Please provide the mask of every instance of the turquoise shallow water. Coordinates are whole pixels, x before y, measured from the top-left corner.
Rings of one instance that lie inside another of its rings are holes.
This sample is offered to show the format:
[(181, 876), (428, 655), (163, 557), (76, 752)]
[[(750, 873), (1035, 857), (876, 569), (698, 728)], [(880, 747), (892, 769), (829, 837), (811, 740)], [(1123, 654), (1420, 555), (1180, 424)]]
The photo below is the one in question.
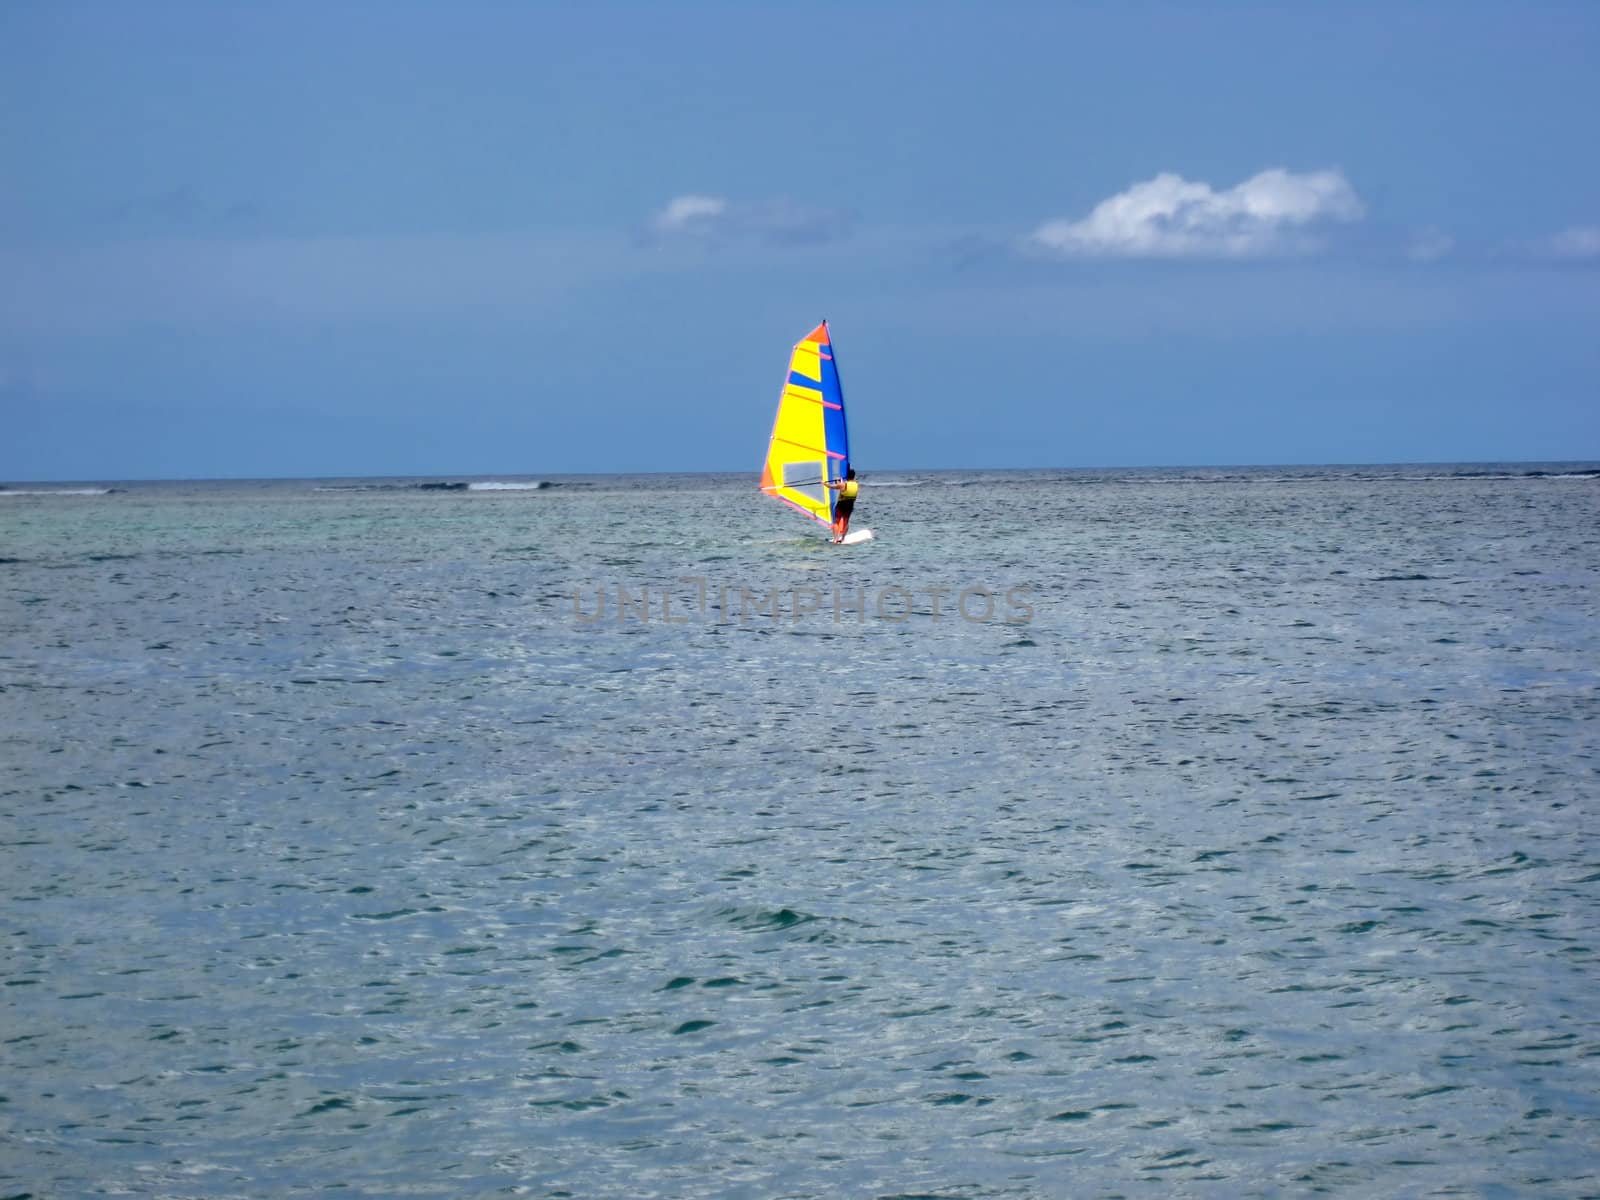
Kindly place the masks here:
[(1576, 1196), (1600, 1194), (1600, 480), (1586, 465), (867, 475), (857, 518), (878, 540), (835, 550), (736, 476), (555, 479), (543, 489), (424, 488), (405, 480), (123, 485), (99, 495), (0, 494), (0, 1195), (953, 1197), (1379, 1195)]

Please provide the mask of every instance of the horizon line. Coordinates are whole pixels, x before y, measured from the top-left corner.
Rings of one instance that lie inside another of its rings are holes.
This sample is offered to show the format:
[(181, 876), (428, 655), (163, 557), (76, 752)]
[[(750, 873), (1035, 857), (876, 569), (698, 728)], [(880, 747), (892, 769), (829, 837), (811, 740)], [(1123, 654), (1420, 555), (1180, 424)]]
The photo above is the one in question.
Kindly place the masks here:
[[(124, 483), (227, 483), (397, 479), (490, 481), (501, 479), (521, 481), (636, 476), (748, 475), (758, 479), (759, 471), (746, 468), (732, 469), (665, 470), (652, 468), (575, 471), (484, 471), (429, 473), (424, 474), (386, 472), (349, 474), (215, 475), (156, 476), (152, 475), (109, 476), (11, 477), (0, 479), (0, 491), (19, 485), (111, 484)], [(1548, 466), (1600, 466), (1600, 458), (1567, 458), (1559, 459), (1461, 459), (1417, 460), (1210, 462), (1091, 465), (971, 466), (889, 466), (861, 470), (864, 480), (873, 474), (956, 473), (1145, 471), (1304, 468)]]

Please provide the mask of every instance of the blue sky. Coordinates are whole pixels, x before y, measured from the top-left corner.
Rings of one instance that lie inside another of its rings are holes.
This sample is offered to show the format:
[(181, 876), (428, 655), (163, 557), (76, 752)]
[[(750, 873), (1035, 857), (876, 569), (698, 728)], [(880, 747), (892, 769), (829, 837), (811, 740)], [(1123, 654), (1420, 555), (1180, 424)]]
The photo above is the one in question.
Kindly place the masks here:
[(758, 469), (789, 345), (823, 316), (833, 326), (861, 468), (1597, 459), (1600, 445), (1600, 4), (464, 3), (84, 3), (0, 1), (0, 480)]

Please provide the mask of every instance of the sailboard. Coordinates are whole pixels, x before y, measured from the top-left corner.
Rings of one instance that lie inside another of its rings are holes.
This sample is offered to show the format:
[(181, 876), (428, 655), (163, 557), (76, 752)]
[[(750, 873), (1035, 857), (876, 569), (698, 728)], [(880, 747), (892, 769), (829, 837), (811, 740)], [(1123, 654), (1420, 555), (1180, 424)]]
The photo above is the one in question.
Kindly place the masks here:
[[(839, 497), (838, 490), (827, 487), (827, 483), (844, 479), (849, 469), (849, 441), (842, 388), (828, 324), (824, 321), (793, 346), (761, 474), (760, 490), (831, 530)], [(848, 533), (844, 544), (854, 544), (872, 538), (870, 529)]]

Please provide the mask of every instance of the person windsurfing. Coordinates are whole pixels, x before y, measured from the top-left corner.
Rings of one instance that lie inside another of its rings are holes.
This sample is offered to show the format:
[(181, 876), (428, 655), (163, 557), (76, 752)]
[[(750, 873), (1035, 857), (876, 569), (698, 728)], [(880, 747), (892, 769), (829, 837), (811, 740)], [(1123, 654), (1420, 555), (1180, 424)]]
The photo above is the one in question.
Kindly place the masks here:
[(841, 480), (828, 480), (826, 486), (831, 489), (839, 490), (841, 494), (835, 505), (832, 527), (834, 544), (842, 543), (847, 531), (856, 498), (859, 493), (859, 485), (854, 468), (849, 468), (845, 478)]

